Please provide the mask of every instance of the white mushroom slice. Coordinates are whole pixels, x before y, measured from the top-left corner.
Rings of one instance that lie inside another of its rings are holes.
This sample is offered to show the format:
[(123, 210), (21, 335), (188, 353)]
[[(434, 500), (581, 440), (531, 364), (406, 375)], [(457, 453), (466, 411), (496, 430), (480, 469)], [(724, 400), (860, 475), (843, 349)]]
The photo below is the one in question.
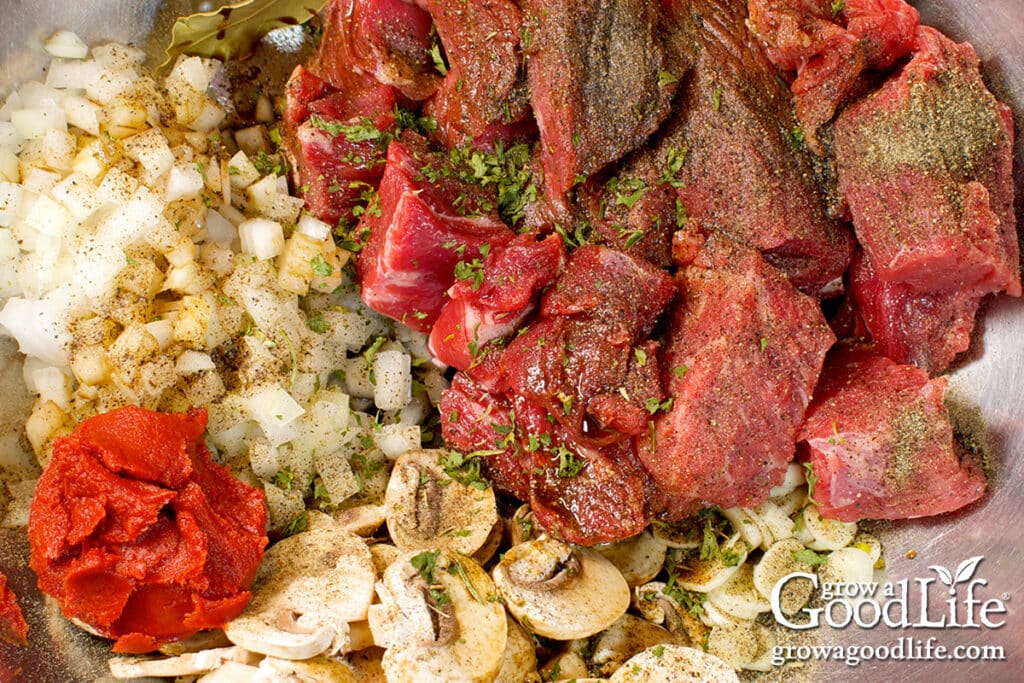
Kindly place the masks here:
[(650, 582), (635, 589), (633, 605), (647, 621), (663, 626), (683, 644), (698, 646), (704, 642), (707, 629), (697, 614), (703, 611), (703, 605), (697, 602), (691, 605), (682, 605), (671, 595), (665, 592), (667, 585), (663, 582)]
[(382, 661), (388, 682), (440, 680), (492, 681), (500, 669), (507, 640), (507, 617), (496, 595), (494, 586), (484, 570), (471, 558), (441, 551), (406, 552), (387, 569), (376, 589), (381, 602), (370, 607), (369, 621), (375, 642), (387, 648)]
[(725, 517), (748, 545), (753, 548), (761, 546), (763, 539), (761, 528), (751, 516), (746, 508), (736, 507), (721, 510), (722, 517)]
[(512, 516), (510, 528), (510, 533), (512, 545), (516, 545), (539, 537), (543, 532), (543, 530), (536, 521), (532, 511), (528, 504), (524, 504), (518, 508)]
[(853, 523), (847, 523), (822, 517), (818, 511), (818, 507), (812, 504), (805, 507), (796, 525), (795, 537), (809, 548), (820, 551), (840, 549), (850, 544), (857, 532), (857, 525)]
[(307, 531), (281, 540), (267, 551), (252, 587), (252, 599), (242, 614), (226, 625), (225, 632), (231, 641), (255, 652), (287, 659), (305, 659), (319, 654), (347, 649), (349, 634), (348, 622), (364, 620), (373, 596), (373, 585), (376, 577), (370, 552), (363, 540), (333, 524), (318, 525)]
[(382, 660), (385, 649), (375, 646), (351, 653), (346, 658), (357, 680), (361, 683), (385, 683), (386, 679), (383, 668)]
[(333, 658), (322, 656), (318, 656), (305, 660), (297, 661), (271, 657), (267, 657), (260, 662), (259, 668), (271, 681), (294, 681), (304, 683), (356, 683), (357, 679), (351, 668), (344, 662)]
[(489, 535), (483, 545), (472, 556), (479, 564), (484, 565), (488, 563), (500, 547), (505, 534), (505, 523), (499, 518), (495, 523)]
[[(813, 573), (813, 567), (808, 563), (799, 560), (797, 554), (806, 549), (798, 540), (790, 538), (775, 543), (765, 552), (753, 568), (752, 581), (761, 595), (770, 600), (773, 592), (780, 581), (785, 577), (794, 573)], [(779, 606), (784, 615), (794, 615), (807, 604), (813, 594), (813, 585), (809, 579), (797, 578), (786, 582), (779, 592)]]
[(567, 651), (547, 662), (539, 671), (542, 681), (579, 681), (590, 676), (586, 662), (578, 652), (572, 651)]
[(528, 629), (539, 635), (558, 640), (569, 640), (588, 637), (606, 628), (625, 612), (630, 603), (630, 589), (622, 575), (612, 563), (597, 552), (587, 548), (573, 547), (547, 536), (517, 545), (508, 550), (493, 571), (494, 581), (509, 611)]
[(713, 557), (703, 560), (693, 553), (677, 566), (677, 584), (687, 590), (699, 592), (708, 592), (725, 583), (738, 569), (745, 560), (750, 548), (742, 539), (740, 534), (736, 533), (720, 546), (719, 552)]
[(385, 523), (385, 505), (366, 504), (336, 511), (333, 515), (334, 520), (343, 528), (360, 536), (368, 537), (373, 535)]
[(358, 621), (349, 623), (349, 652), (358, 651), (375, 645), (372, 632), (368, 621)]
[(702, 536), (702, 524), (698, 524), (695, 517), (677, 522), (665, 522), (657, 520), (651, 525), (652, 535), (669, 547), (681, 549), (690, 549), (699, 547)]
[(648, 648), (660, 644), (669, 643), (682, 644), (666, 629), (627, 613), (621, 617), (607, 629), (596, 636), (591, 642), (590, 670), (605, 676), (611, 675), (630, 657)]
[(701, 607), (702, 607), (699, 617), (702, 623), (711, 628), (732, 626), (739, 621), (733, 616), (716, 605), (705, 600)]
[(482, 489), (455, 481), (438, 462), (444, 452), (437, 450), (418, 450), (405, 453), (396, 462), (385, 493), (387, 527), (396, 546), (403, 551), (440, 549), (470, 555), (476, 552), (486, 543), (498, 518), (496, 501), (493, 488)]
[(774, 649), (777, 643), (777, 639), (774, 632), (770, 629), (759, 623), (755, 623), (753, 629), (759, 643), (759, 650), (757, 656), (743, 666), (744, 669), (753, 671), (768, 672), (772, 671), (776, 667), (772, 662)]
[(739, 679), (732, 668), (718, 657), (695, 648), (669, 644), (660, 644), (647, 649), (629, 659), (608, 679), (608, 683), (738, 683)]
[(197, 683), (276, 683), (256, 666), (242, 663), (229, 661), (220, 667), (197, 679)]
[(759, 592), (753, 581), (753, 567), (745, 562), (725, 583), (707, 594), (707, 600), (734, 618), (751, 620), (756, 619), (759, 614), (770, 611), (771, 605), (766, 597)]
[(779, 498), (787, 495), (806, 483), (805, 469), (802, 464), (793, 462), (788, 465), (783, 482), (779, 485), (772, 488), (769, 495), (773, 498)]
[(653, 580), (661, 570), (665, 562), (668, 547), (662, 542), (654, 538), (652, 534), (646, 531), (645, 532), (621, 541), (593, 546), (596, 550), (613, 563), (619, 570), (630, 586), (637, 586)]
[(526, 632), (510, 615), (506, 613), (507, 639), (501, 667), (493, 683), (523, 683), (537, 673), (537, 663), (535, 645), (532, 638)]
[(122, 679), (144, 677), (148, 676), (165, 677), (196, 675), (205, 673), (221, 667), (225, 662), (234, 661), (246, 664), (255, 664), (259, 658), (251, 652), (236, 646), (232, 646), (182, 654), (177, 656), (156, 658), (150, 657), (115, 657), (107, 661), (112, 677)]
[(382, 575), (387, 568), (403, 554), (395, 545), (387, 543), (374, 543), (369, 545), (369, 549), (377, 575)]
[(719, 625), (712, 628), (707, 641), (707, 651), (716, 656), (735, 669), (740, 669), (757, 659), (761, 653), (763, 642), (762, 634), (755, 631), (755, 624), (752, 620)]

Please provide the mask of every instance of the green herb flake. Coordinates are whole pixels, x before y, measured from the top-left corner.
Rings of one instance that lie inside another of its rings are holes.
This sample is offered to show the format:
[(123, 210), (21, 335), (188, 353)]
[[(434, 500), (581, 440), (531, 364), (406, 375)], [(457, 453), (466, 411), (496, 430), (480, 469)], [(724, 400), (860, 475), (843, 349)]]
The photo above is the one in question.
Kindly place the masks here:
[(819, 553), (807, 548), (793, 552), (793, 557), (795, 561), (805, 563), (815, 567), (823, 564), (828, 560), (828, 553)]
[(328, 263), (326, 261), (322, 255), (317, 254), (310, 262), (311, 267), (314, 274), (320, 277), (329, 277), (333, 272), (333, 267)]

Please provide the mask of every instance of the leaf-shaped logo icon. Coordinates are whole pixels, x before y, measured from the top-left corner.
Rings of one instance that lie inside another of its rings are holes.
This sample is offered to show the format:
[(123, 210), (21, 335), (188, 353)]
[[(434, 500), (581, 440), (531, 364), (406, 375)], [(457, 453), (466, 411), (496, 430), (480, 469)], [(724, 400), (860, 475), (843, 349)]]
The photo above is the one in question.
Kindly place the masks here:
[(969, 581), (972, 577), (978, 566), (984, 558), (983, 556), (976, 556), (965, 560), (957, 567), (954, 579), (954, 584)]
[(935, 570), (944, 584), (952, 588), (954, 581), (952, 574), (944, 567), (936, 565), (930, 565), (929, 569)]

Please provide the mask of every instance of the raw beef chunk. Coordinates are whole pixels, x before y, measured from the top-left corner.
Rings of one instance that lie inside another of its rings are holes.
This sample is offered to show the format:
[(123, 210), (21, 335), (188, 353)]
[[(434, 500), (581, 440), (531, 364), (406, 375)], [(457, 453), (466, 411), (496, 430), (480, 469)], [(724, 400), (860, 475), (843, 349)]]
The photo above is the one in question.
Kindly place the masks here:
[(367, 244), (358, 261), (358, 272), (363, 300), (373, 309), (398, 320), (419, 331), (429, 332), (447, 300), (447, 292), (459, 275), (472, 277), (473, 262), (482, 258), (485, 252), (508, 243), (514, 236), (494, 211), (493, 197), (479, 186), (465, 182), (445, 170), (446, 156), (428, 151), (422, 138), (408, 133), (399, 141), (393, 141), (388, 148), (387, 164), (379, 187), (379, 207), (366, 209), (359, 228), (368, 232)]
[(977, 54), (969, 44), (957, 44), (931, 28), (921, 27), (917, 33), (915, 52), (910, 62), (878, 90), (851, 105), (838, 117), (835, 126), (835, 146), (840, 191), (848, 202), (858, 239), (878, 276), (886, 282), (904, 283), (920, 294), (958, 290), (978, 296), (1002, 290), (1017, 297), (1021, 292), (1018, 246), (1013, 208), (1012, 161), (1013, 129), (1009, 109), (990, 94), (981, 79)]
[(438, 127), (447, 146), (456, 147), (488, 133), (491, 127), (502, 127), (527, 118), (529, 114), (529, 102), (520, 44), (521, 14), (516, 4), (510, 0), (476, 0), (454, 3), (447, 0), (424, 0), (421, 4), (430, 12), (448, 60), (448, 73), (427, 110), (436, 118)]
[(980, 304), (980, 297), (958, 290), (923, 294), (916, 292), (908, 284), (888, 282), (879, 278), (862, 252), (858, 252), (851, 267), (849, 292), (862, 321), (874, 342), (877, 350), (898, 363), (914, 365), (933, 375), (947, 369), (958, 353), (968, 350), (976, 314)]
[(344, 91), (349, 90), (353, 81), (368, 77), (382, 84), (395, 87), (406, 98), (416, 101), (428, 98), (441, 82), (430, 55), (432, 26), (430, 15), (414, 4), (403, 0), (332, 0), (323, 11), (324, 29), (318, 52), (310, 68), (335, 88)]
[(985, 475), (971, 455), (964, 453), (955, 440), (944, 400), (946, 378), (929, 379), (924, 370), (900, 364), (868, 351), (839, 349), (830, 355), (800, 436), (815, 477), (814, 497), (823, 516), (850, 522), (865, 519), (901, 519), (933, 515), (958, 509), (982, 497), (986, 486)]
[(656, 413), (652, 438), (638, 440), (638, 454), (660, 490), (674, 499), (673, 514), (691, 513), (709, 504), (724, 507), (756, 505), (767, 497), (770, 488), (780, 482), (794, 453), (797, 435), (826, 353), (835, 340), (815, 300), (796, 291), (782, 274), (752, 250), (713, 235), (705, 244), (694, 262), (679, 275), (681, 293), (674, 307), (661, 364), (664, 385), (674, 400), (669, 411)]
[(642, 0), (602, 0), (585, 4), (568, 0), (525, 0), (522, 4), (526, 17), (524, 48), (528, 56), (527, 68), (531, 102), (540, 130), (540, 160), (543, 170), (547, 197), (554, 206), (563, 204), (566, 192), (577, 182), (577, 177), (592, 174), (641, 145), (667, 115), (677, 76), (667, 77), (665, 53), (659, 33), (659, 4)]
[(490, 250), (479, 267), (470, 267), (463, 280), (458, 278), (449, 292), (450, 299), (445, 305), (431, 331), (429, 346), (432, 355), (437, 359), (460, 370), (467, 370), (480, 364), (481, 355), (489, 352), (487, 345), (493, 341), (504, 341), (517, 330), (526, 317), (534, 310), (541, 291), (556, 278), (564, 266), (565, 254), (560, 238), (555, 234), (539, 241), (532, 235), (519, 235), (505, 247)]
[(749, 0), (751, 30), (768, 45), (767, 54), (777, 67), (797, 74), (791, 85), (795, 109), (809, 147), (817, 153), (825, 153), (817, 134), (819, 128), (831, 120), (839, 108), (857, 94), (864, 69), (886, 69), (909, 52), (913, 45), (913, 35), (919, 20), (918, 12), (902, 0), (847, 0), (839, 6), (829, 0)]

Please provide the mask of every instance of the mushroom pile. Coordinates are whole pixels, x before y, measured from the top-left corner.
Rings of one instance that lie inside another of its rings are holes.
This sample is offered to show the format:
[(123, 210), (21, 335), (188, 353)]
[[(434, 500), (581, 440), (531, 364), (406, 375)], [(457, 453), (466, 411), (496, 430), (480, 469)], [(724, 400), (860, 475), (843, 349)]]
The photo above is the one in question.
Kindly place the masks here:
[[(588, 548), (569, 545), (545, 533), (534, 523), (528, 505), (503, 516), (492, 488), (453, 469), (451, 450), (412, 450), (397, 458), (381, 504), (354, 506), (327, 514), (310, 509), (306, 530), (280, 540), (267, 551), (246, 610), (220, 632), (170, 646), (166, 656), (116, 657), (109, 664), (114, 677), (171, 676), (209, 681), (499, 681), (738, 681), (737, 670), (768, 671), (776, 636), (769, 598), (780, 579), (794, 572), (819, 572), (829, 581), (870, 581), (882, 550), (876, 539), (850, 525), (826, 521), (817, 515), (800, 466), (793, 466), (786, 481), (759, 507), (704, 512), (685, 524), (656, 524), (635, 538)], [(810, 581), (792, 580), (778, 594), (780, 609), (791, 618), (815, 597)]]

